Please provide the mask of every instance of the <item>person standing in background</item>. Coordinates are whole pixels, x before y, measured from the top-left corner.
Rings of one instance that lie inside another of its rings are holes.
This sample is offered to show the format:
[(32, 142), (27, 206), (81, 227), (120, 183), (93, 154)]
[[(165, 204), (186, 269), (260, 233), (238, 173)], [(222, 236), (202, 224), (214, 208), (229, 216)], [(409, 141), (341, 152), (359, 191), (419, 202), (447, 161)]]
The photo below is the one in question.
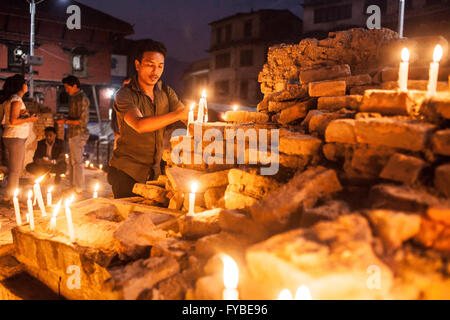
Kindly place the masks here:
[(84, 148), (89, 137), (89, 131), (87, 128), (89, 117), (89, 111), (90, 101), (86, 95), (80, 87), (81, 85), (79, 79), (76, 77), (71, 75), (66, 77), (62, 80), (65, 90), (70, 95), (68, 119), (57, 120), (57, 124), (68, 124), (68, 139), (70, 158), (69, 168), (70, 166), (71, 183), (76, 193), (80, 194), (84, 188), (85, 182), (83, 158)]
[(8, 177), (7, 194), (2, 200), (10, 202), (14, 191), (19, 185), (19, 180), (24, 167), (25, 149), (25, 143), (30, 131), (30, 124), (36, 122), (38, 118), (34, 115), (30, 116), (22, 99), (24, 94), (28, 92), (28, 87), (25, 78), (21, 75), (17, 74), (6, 79), (3, 89), (4, 106), (4, 122), (5, 126), (3, 134), (3, 139), (6, 151), (6, 156), (8, 163)]

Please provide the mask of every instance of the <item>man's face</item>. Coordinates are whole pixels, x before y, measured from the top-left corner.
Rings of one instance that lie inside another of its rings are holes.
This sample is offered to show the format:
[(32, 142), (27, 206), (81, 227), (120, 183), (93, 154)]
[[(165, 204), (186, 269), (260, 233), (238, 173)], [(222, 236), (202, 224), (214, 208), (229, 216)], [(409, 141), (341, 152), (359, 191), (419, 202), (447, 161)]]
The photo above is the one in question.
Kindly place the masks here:
[(48, 144), (53, 144), (53, 142), (54, 142), (56, 138), (56, 134), (55, 133), (51, 131), (47, 131), (46, 133), (45, 131), (45, 137)]
[(64, 85), (65, 91), (71, 96), (75, 94), (78, 90), (78, 89), (77, 85), (69, 86), (71, 85), (65, 84)]
[(142, 61), (135, 60), (135, 64), (138, 75), (138, 79), (145, 84), (150, 86), (155, 85), (160, 78), (163, 72), (164, 68), (164, 62), (165, 58), (161, 53), (152, 51), (150, 52), (145, 52), (143, 56)]

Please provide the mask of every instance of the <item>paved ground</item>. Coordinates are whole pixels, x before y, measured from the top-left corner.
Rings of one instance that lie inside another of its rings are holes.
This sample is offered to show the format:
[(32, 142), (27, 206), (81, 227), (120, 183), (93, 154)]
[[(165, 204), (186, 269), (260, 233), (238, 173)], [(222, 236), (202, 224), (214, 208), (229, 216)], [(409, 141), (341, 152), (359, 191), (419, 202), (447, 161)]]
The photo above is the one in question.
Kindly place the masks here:
[[(86, 189), (81, 196), (76, 197), (75, 202), (87, 199), (92, 197), (95, 183), (98, 182), (100, 186), (99, 193), (99, 197), (112, 198), (112, 193), (110, 185), (106, 182), (106, 173), (98, 169), (86, 169)], [(14, 209), (11, 207), (0, 204), (0, 248), (12, 243), (12, 237), (10, 231), (16, 224)], [(25, 217), (26, 205), (26, 195), (28, 190), (32, 189), (33, 179), (30, 177), (24, 177), (20, 182), (20, 193), (19, 200), (21, 205), (22, 221)], [(53, 203), (56, 203), (60, 199), (63, 194), (67, 194), (70, 190), (69, 182), (67, 178), (66, 178), (61, 181), (59, 186), (55, 188), (52, 194), (53, 196)], [(48, 187), (53, 183), (51, 178), (47, 185), (43, 183), (41, 187), (44, 199), (46, 202), (46, 194)], [(5, 188), (0, 188), (0, 197), (5, 193)], [(38, 209), (38, 205), (34, 208)]]

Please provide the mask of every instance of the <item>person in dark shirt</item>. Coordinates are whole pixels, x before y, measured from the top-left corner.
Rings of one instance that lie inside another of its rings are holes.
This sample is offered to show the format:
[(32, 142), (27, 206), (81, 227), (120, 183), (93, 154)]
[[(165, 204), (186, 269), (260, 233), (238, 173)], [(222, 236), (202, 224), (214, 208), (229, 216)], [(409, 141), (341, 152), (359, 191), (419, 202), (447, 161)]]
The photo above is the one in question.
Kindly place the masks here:
[(65, 156), (65, 145), (64, 141), (56, 138), (56, 131), (54, 127), (47, 127), (45, 130), (45, 139), (39, 141), (33, 158), (33, 162), (26, 166), (26, 170), (37, 177), (49, 172), (56, 174), (55, 179), (56, 184), (60, 182), (60, 175), (65, 173), (66, 169)]
[(135, 62), (137, 75), (133, 77), (130, 83), (119, 90), (115, 98), (114, 108), (117, 113), (117, 119), (120, 135), (117, 141), (117, 146), (109, 163), (108, 182), (111, 184), (115, 199), (134, 196), (132, 190), (136, 182), (144, 183), (149, 179), (155, 179), (162, 173), (160, 165), (162, 154), (164, 132), (166, 127), (175, 122), (187, 120), (189, 111), (178, 98), (174, 90), (160, 81), (164, 68), (165, 57), (167, 50), (162, 43), (151, 40), (140, 47)]

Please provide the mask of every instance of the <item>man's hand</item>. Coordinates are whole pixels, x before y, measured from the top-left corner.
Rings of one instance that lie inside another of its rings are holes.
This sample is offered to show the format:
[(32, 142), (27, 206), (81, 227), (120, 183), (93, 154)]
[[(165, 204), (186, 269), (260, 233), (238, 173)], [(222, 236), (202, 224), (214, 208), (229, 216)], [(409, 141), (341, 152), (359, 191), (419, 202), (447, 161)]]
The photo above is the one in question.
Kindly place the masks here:
[(187, 121), (189, 116), (190, 108), (189, 108), (185, 106), (181, 108), (180, 108), (175, 111), (176, 112), (179, 119), (179, 120), (183, 121)]

